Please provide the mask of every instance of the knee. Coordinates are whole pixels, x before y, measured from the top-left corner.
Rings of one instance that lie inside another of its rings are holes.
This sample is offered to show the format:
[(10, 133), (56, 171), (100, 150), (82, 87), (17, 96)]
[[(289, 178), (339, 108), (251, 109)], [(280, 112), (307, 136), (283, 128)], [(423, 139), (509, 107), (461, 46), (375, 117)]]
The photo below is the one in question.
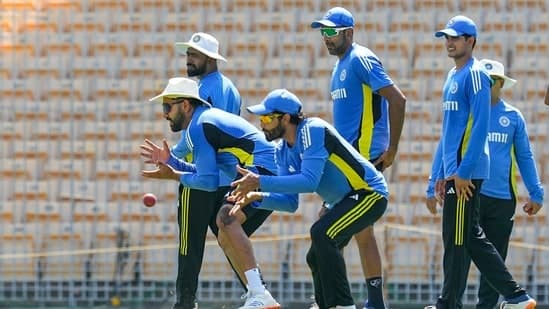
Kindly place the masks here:
[(217, 215), (216, 220), (216, 224), (220, 232), (222, 232), (234, 225), (239, 223), (237, 216), (229, 214), (232, 205), (226, 204), (220, 208), (220, 209)]
[(311, 267), (314, 265), (315, 265), (315, 254), (311, 246), (308, 251), (306, 255), (306, 261), (310, 268)]
[(374, 233), (373, 226), (369, 226), (358, 233), (354, 235), (354, 237), (357, 243), (364, 246), (370, 244), (376, 244), (375, 234)]

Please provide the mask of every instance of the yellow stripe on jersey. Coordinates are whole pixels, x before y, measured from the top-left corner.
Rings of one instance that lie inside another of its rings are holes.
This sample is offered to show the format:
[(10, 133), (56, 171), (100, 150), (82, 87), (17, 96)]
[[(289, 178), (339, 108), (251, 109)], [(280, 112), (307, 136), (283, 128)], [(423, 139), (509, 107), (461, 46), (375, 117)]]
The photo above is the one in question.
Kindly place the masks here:
[(185, 186), (182, 191), (180, 199), (181, 201), (180, 210), (181, 214), (180, 231), (180, 246), (179, 250), (181, 255), (187, 255), (188, 245), (188, 228), (189, 220), (190, 194), (191, 189)]
[(219, 152), (227, 152), (232, 154), (238, 159), (239, 163), (240, 163), (246, 166), (252, 166), (254, 162), (254, 156), (251, 154), (240, 148), (231, 147), (229, 148), (221, 148), (220, 147)]
[(473, 120), (472, 114), (470, 114), (467, 123), (466, 130), (465, 130), (462, 144), (461, 149), (461, 159), (464, 156), (466, 151), (469, 144)]
[(358, 150), (366, 159), (370, 160), (370, 150), (372, 142), (374, 124), (373, 113), (373, 95), (372, 91), (370, 87), (366, 85), (362, 85), (363, 103), (363, 110), (360, 129), (358, 139)]
[(328, 237), (332, 239), (336, 237), (342, 230), (346, 228), (353, 223), (359, 218), (365, 214), (373, 205), (383, 197), (379, 194), (374, 192), (366, 197), (363, 201), (356, 205), (352, 208), (343, 216), (333, 223), (328, 229), (326, 233)]
[(512, 145), (511, 148), (511, 171), (510, 175), (511, 189), (512, 190), (515, 197), (516, 198), (518, 198), (518, 194), (517, 177), (516, 179), (517, 172), (516, 159), (514, 149), (514, 145)]
[(346, 177), (353, 190), (364, 189), (372, 190), (368, 183), (364, 180), (362, 175), (361, 175), (354, 169), (344, 160), (341, 157), (334, 153), (329, 156), (328, 160), (332, 162)]
[(456, 222), (455, 241), (455, 245), (458, 246), (462, 246), (464, 241), (464, 235), (465, 227), (464, 229), (465, 221), (465, 207), (466, 202), (464, 197), (460, 197), (462, 198), (458, 198), (457, 202), (456, 213)]

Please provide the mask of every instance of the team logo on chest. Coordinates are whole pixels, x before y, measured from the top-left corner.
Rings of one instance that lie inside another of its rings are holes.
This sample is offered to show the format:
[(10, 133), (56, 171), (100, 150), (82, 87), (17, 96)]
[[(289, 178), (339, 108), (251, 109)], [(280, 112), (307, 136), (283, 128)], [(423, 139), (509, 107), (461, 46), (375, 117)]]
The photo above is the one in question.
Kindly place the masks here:
[(452, 81), (452, 83), (450, 87), (450, 93), (455, 94), (458, 90), (458, 83), (456, 81)]
[(343, 69), (340, 74), (339, 77), (340, 81), (344, 81), (346, 78), (346, 69)]
[(510, 125), (510, 121), (508, 117), (504, 116), (501, 116), (498, 121), (499, 121), (499, 124), (503, 127), (508, 127)]

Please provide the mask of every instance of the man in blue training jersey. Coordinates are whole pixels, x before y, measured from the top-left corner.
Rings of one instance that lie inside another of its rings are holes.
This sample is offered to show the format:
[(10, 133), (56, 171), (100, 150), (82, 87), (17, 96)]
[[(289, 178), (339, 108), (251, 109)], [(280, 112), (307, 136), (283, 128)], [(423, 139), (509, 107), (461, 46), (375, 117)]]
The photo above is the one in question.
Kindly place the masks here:
[(298, 193), (315, 192), (326, 202), (328, 209), (310, 228), (311, 246), (307, 254), (307, 262), (312, 272), (316, 304), (322, 309), (334, 308), (343, 309), (356, 308), (347, 278), (345, 263), (341, 250), (356, 233), (371, 225), (381, 217), (386, 210), (388, 192), (384, 176), (329, 124), (320, 118), (305, 118), (301, 112), (302, 104), (294, 94), (284, 89), (278, 89), (269, 93), (261, 104), (246, 108), (252, 113), (260, 116), (260, 124), (268, 140), (283, 139), (277, 148), (276, 161), (278, 168), (278, 176), (260, 175), (252, 171), (239, 168), (242, 178), (233, 182), (232, 196), (236, 202), (233, 212), (250, 203), (256, 208), (294, 212), (298, 205)]
[[(233, 179), (237, 176), (236, 164), (249, 167), (261, 173), (272, 174), (277, 171), (274, 162), (274, 145), (266, 140), (258, 129), (239, 116), (214, 108), (200, 97), (197, 83), (187, 78), (172, 78), (162, 93), (150, 100), (162, 103), (165, 116), (174, 132), (185, 130), (185, 142), (194, 159), (190, 164), (172, 155), (165, 139), (162, 148), (147, 140), (146, 144), (141, 146), (142, 154), (147, 163), (157, 163), (157, 169), (141, 172), (144, 177), (176, 180), (185, 187), (214, 193), (219, 187), (219, 173), (223, 172)], [(219, 244), (240, 276), (246, 281), (248, 290), (246, 302), (242, 309), (253, 309), (258, 308), (277, 309), (281, 306), (276, 302), (264, 285), (254, 255), (249, 237), (266, 219), (272, 211), (254, 209), (238, 212), (236, 217), (228, 215), (232, 205), (224, 202), (217, 214), (216, 224), (219, 229), (217, 237)]]
[[(211, 192), (185, 187), (180, 182), (178, 192), (178, 223), (180, 234), (179, 240), (178, 273), (176, 283), (176, 302), (172, 308), (177, 309), (190, 309), (194, 307), (194, 302), (204, 252), (205, 240), (208, 224), (213, 233), (217, 235), (218, 231), (215, 221), (216, 215), (222, 204), (225, 194), (229, 191), (231, 179), (221, 172), (219, 188), (215, 192)], [(232, 82), (218, 70), (217, 61), (227, 61), (219, 52), (219, 44), (216, 38), (206, 33), (199, 32), (193, 34), (188, 42), (175, 42), (176, 50), (186, 56), (187, 76), (198, 78), (199, 96), (213, 106), (238, 115), (240, 114), (241, 100), (240, 94)], [(192, 158), (186, 146), (183, 131), (180, 141), (172, 148), (172, 152), (176, 157), (183, 158), (191, 162)]]
[(445, 37), (448, 56), (454, 59), (455, 67), (450, 70), (444, 85), (442, 103), (443, 117), (441, 138), (434, 157), (431, 179), (435, 184), (435, 194), (443, 198), (442, 231), (444, 246), (443, 264), (444, 280), (441, 294), (435, 305), (425, 308), (449, 309), (460, 308), (464, 282), (467, 280), (467, 270), (470, 263), (469, 256), (489, 284), (506, 298), (501, 309), (522, 308), (535, 308), (536, 302), (517, 283), (509, 272), (494, 246), (485, 236), (479, 222), (480, 193), (482, 182), (489, 177), (490, 164), (489, 151), (487, 140), (489, 131), (490, 113), (490, 93), (491, 79), (480, 62), (473, 57), (473, 50), (476, 43), (477, 27), (470, 18), (459, 15), (450, 19), (445, 28), (435, 33), (436, 37)]
[[(530, 197), (527, 203), (522, 207), (524, 212), (530, 215), (535, 215), (541, 208), (543, 204), (544, 192), (537, 170), (533, 153), (531, 149), (525, 121), (520, 111), (500, 98), (501, 90), (511, 88), (517, 81), (504, 75), (504, 67), (502, 63), (484, 58), (480, 62), (492, 78), (490, 128), (488, 139), (490, 155), (490, 161), (498, 163), (490, 165), (490, 177), (483, 181), (480, 193), (480, 225), (488, 238), (505, 261), (513, 225), (517, 198), (515, 173), (516, 169), (514, 165), (516, 162), (529, 193)], [(476, 309), (487, 309), (496, 307), (499, 296), (498, 292), (492, 288), (483, 275), (481, 275)], [(436, 214), (436, 203), (434, 195), (434, 183), (431, 181), (428, 189), (427, 206), (431, 213)], [(464, 282), (463, 291), (467, 282)]]
[[(365, 158), (370, 160), (381, 172), (393, 164), (397, 152), (405, 115), (405, 106), (406, 98), (385, 71), (380, 60), (375, 53), (369, 49), (354, 42), (354, 18), (349, 11), (341, 7), (334, 7), (327, 11), (323, 18), (312, 23), (311, 28), (319, 28), (328, 52), (332, 55), (337, 56), (338, 60), (332, 72), (330, 89), (333, 102), (333, 118), (334, 126), (342, 136), (358, 150)], [(363, 306), (368, 309), (385, 309), (383, 297), (382, 263), (374, 232), (373, 225), (355, 235), (359, 250), (368, 293), (368, 299)]]

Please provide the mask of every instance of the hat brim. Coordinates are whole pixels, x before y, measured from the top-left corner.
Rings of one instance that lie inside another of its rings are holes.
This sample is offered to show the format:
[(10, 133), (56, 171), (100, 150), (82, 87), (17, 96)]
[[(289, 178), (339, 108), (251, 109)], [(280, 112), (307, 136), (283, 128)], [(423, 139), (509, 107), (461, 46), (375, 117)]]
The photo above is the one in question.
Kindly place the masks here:
[(258, 104), (256, 105), (249, 106), (245, 109), (247, 109), (247, 111), (253, 114), (260, 115), (266, 115), (272, 113), (273, 111), (267, 109), (265, 105), (261, 104)]
[(330, 27), (337, 27), (337, 24), (329, 20), (325, 19), (321, 20), (318, 20), (311, 23), (311, 27), (313, 28)]
[(181, 54), (185, 54), (186, 53), (188, 48), (190, 47), (195, 49), (209, 57), (215, 59), (227, 62), (226, 58), (217, 53), (213, 53), (204, 49), (197, 45), (192, 42), (176, 42), (175, 45), (176, 51)]
[(199, 97), (194, 96), (187, 93), (175, 92), (164, 92), (148, 100), (151, 102), (154, 102), (163, 103), (163, 98), (166, 97), (192, 98), (200, 101), (205, 105), (211, 107), (211, 104), (208, 102)]
[(503, 79), (504, 81), (503, 87), (500, 89), (508, 89), (514, 86), (517, 82), (517, 80), (511, 78), (504, 75), (491, 74), (491, 76), (496, 76)]
[(441, 37), (447, 35), (453, 37), (457, 37), (463, 35), (463, 33), (462, 33), (450, 28), (446, 28), (438, 31), (435, 33), (435, 37)]

